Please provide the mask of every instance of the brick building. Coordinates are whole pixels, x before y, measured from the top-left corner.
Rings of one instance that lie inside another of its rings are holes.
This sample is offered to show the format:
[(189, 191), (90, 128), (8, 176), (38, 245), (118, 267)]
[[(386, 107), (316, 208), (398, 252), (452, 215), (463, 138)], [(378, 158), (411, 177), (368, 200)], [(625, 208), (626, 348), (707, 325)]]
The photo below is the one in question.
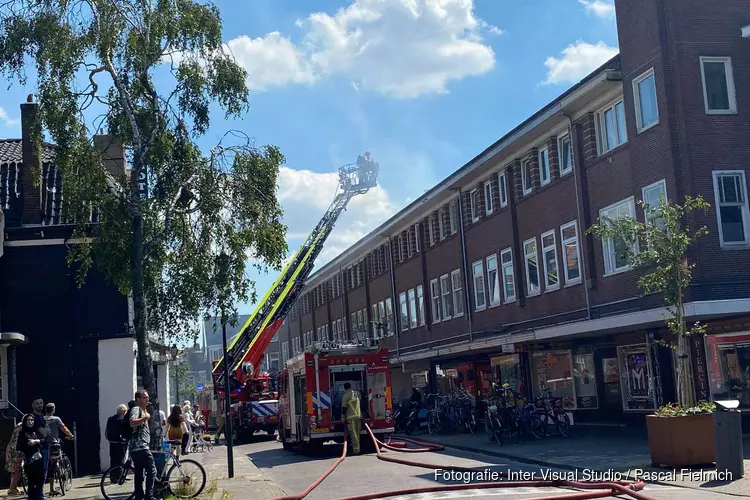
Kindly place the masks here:
[[(618, 0), (616, 4), (620, 54), (561, 95), (310, 277), (305, 291), (280, 332), (282, 362), (316, 339), (368, 336), (389, 347), (395, 396), (403, 395), (412, 385), (444, 393), (460, 383), (481, 399), (494, 379), (510, 383), (529, 395), (538, 395), (544, 386), (561, 399), (576, 421), (641, 420), (643, 414), (674, 398), (672, 353), (651, 340), (665, 337), (663, 300), (659, 295), (642, 296), (636, 284), (640, 274), (626, 268), (616, 244), (602, 242), (584, 233), (600, 215), (645, 217), (636, 200), (654, 203), (664, 194), (670, 201), (701, 193), (712, 206), (708, 213), (695, 215), (691, 224), (707, 226), (711, 232), (694, 247), (689, 258), (698, 265), (686, 301), (687, 320), (708, 322), (708, 336), (691, 339), (692, 379), (698, 400), (725, 395), (740, 381), (742, 390), (750, 380), (750, 214), (747, 201), (750, 141), (750, 59), (750, 35), (748, 3), (733, 0), (710, 6), (698, 0)], [(743, 407), (750, 407), (749, 389), (739, 394)]]

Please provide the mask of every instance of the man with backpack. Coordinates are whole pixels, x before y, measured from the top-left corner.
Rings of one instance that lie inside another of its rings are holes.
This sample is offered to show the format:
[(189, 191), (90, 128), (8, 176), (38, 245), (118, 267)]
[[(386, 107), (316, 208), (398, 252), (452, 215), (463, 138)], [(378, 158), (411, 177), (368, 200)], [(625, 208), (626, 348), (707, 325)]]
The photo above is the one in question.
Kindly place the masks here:
[[(135, 405), (131, 408), (127, 419), (128, 425), (124, 426), (123, 435), (129, 442), (129, 453), (135, 467), (135, 500), (153, 500), (153, 491), (157, 472), (153, 456), (150, 449), (150, 434), (149, 423), (151, 416), (148, 412), (149, 396), (146, 390), (140, 390), (135, 393)], [(146, 475), (145, 495), (144, 492), (144, 470)]]
[(360, 403), (361, 397), (359, 392), (352, 389), (350, 382), (345, 382), (344, 387), (345, 392), (342, 397), (342, 414), (346, 415), (346, 421), (353, 448), (353, 453), (356, 455), (360, 454), (361, 409)]

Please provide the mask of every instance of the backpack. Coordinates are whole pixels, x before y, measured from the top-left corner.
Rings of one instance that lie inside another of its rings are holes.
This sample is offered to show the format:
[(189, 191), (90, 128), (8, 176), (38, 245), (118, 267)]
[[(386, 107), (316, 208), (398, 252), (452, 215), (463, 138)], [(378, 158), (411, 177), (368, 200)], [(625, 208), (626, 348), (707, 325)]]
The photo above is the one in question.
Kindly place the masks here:
[[(130, 409), (127, 414), (125, 418), (123, 419), (121, 435), (124, 441), (130, 441), (133, 435), (133, 429), (130, 424), (132, 419), (130, 417), (132, 409)], [(139, 412), (137, 417), (140, 418), (142, 414), (142, 409), (138, 408)]]

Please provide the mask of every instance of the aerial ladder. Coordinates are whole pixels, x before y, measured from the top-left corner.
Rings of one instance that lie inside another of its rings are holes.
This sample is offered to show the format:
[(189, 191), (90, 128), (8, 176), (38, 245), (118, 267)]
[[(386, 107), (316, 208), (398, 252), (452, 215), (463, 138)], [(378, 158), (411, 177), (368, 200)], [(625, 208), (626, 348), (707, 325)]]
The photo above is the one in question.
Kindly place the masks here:
[(376, 186), (379, 173), (379, 164), (372, 159), (369, 152), (359, 156), (356, 163), (345, 165), (339, 168), (339, 182), (334, 200), (317, 225), (284, 268), (275, 282), (257, 306), (255, 310), (227, 348), (226, 356), (229, 373), (225, 373), (223, 358), (216, 362), (212, 371), (215, 393), (223, 392), (226, 377), (230, 377), (230, 390), (235, 392), (242, 384), (241, 379), (253, 380), (260, 376), (260, 365), (266, 349), (300, 295), (326, 240), (349, 202), (353, 197), (367, 192)]

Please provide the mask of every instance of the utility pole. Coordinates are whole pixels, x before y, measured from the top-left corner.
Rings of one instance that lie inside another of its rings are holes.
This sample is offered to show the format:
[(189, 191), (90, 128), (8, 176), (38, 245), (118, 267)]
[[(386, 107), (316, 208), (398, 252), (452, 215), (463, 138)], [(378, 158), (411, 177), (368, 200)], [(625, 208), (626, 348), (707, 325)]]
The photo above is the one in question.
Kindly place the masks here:
[(228, 478), (234, 478), (233, 449), (233, 434), (230, 408), (231, 410), (231, 401), (227, 347), (226, 317), (222, 314), (222, 338), (224, 379), (225, 405), (225, 432), (228, 466)]

